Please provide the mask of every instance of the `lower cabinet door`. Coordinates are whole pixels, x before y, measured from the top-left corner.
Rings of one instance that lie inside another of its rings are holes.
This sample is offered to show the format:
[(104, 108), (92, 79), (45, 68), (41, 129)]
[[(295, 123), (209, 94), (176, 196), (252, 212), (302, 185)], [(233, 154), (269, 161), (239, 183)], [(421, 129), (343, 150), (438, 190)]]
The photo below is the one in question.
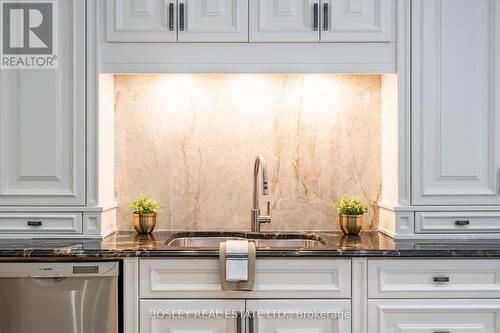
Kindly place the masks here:
[(370, 300), (368, 307), (368, 333), (434, 333), (438, 332), (455, 333), (495, 333), (500, 332), (500, 300), (447, 300)]
[(282, 333), (294, 332), (321, 333), (346, 333), (351, 332), (351, 305), (350, 300), (297, 300), (283, 299), (281, 300), (247, 300), (248, 328), (246, 332), (251, 333), (273, 333), (277, 332)]
[(244, 321), (241, 316), (245, 309), (245, 300), (140, 300), (140, 333), (163, 333), (167, 332), (172, 333), (203, 333), (207, 332), (214, 333), (239, 333), (244, 331)]

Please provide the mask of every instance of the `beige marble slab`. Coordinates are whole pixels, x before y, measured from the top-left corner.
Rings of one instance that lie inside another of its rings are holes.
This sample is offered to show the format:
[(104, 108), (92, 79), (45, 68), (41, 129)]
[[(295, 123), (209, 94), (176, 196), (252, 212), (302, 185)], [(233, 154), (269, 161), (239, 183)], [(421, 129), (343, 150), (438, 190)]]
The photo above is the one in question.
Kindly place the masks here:
[(141, 192), (160, 201), (162, 211), (158, 219), (158, 229), (217, 230), (249, 230), (252, 199), (253, 164), (256, 155), (260, 153), (267, 157), (270, 175), (272, 212), (273, 224), (263, 226), (262, 230), (339, 230), (337, 213), (333, 204), (342, 195), (360, 195), (370, 206), (365, 228), (375, 230), (379, 222), (375, 204), (379, 199), (381, 186), (380, 75), (139, 75), (141, 76), (115, 76), (115, 182), (119, 229), (131, 229), (130, 214), (126, 205)]

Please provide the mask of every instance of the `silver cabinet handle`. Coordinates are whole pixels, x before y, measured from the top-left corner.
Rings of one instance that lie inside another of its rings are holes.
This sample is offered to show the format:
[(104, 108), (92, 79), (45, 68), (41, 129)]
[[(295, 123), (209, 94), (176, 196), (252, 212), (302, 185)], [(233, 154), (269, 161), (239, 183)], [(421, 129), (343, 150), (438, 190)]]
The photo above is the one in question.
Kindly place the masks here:
[(456, 226), (462, 226), (469, 225), (470, 223), (470, 221), (468, 220), (456, 220), (455, 223)]
[(239, 312), (237, 313), (236, 322), (236, 332), (238, 333), (242, 333), (242, 316), (241, 312)]
[(168, 11), (169, 23), (169, 30), (172, 31), (174, 30), (174, 4), (170, 2)]
[(313, 30), (316, 31), (318, 30), (319, 18), (319, 7), (318, 3), (314, 3), (313, 8)]
[(185, 19), (184, 15), (185, 7), (184, 3), (180, 3), (179, 6), (179, 29), (180, 31), (184, 31), (185, 27)]
[(450, 278), (446, 276), (437, 276), (433, 277), (433, 282), (440, 283), (446, 283), (450, 281)]
[(27, 221), (27, 225), (32, 227), (41, 226), (42, 226), (42, 221)]
[(248, 326), (249, 330), (247, 331), (250, 333), (255, 333), (255, 318), (253, 313), (252, 311), (249, 315)]
[(328, 3), (324, 3), (323, 8), (323, 29), (324, 31), (328, 31), (329, 27), (329, 13), (328, 9), (329, 5)]

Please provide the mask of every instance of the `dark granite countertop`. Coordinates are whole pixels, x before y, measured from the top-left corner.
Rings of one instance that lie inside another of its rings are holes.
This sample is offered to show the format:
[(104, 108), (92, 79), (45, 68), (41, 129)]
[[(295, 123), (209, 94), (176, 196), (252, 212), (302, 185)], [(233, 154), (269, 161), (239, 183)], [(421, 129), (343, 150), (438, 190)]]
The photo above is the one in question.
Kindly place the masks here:
[[(101, 240), (40, 239), (32, 240), (0, 240), (0, 260), (39, 259), (81, 259), (101, 260), (128, 257), (213, 257), (218, 256), (218, 249), (202, 248), (185, 248), (168, 246), (169, 241), (178, 236), (184, 236), (192, 234), (188, 232), (181, 233), (171, 232), (156, 232), (149, 236), (137, 235), (133, 232), (119, 232)], [(323, 245), (309, 248), (259, 248), (257, 253), (258, 257), (500, 257), (500, 240), (457, 240), (453, 241), (439, 240), (407, 241), (395, 241), (391, 238), (377, 232), (363, 232), (358, 236), (345, 236), (339, 232), (319, 232), (308, 234), (312, 238), (321, 239)], [(264, 238), (275, 238), (285, 234), (276, 234)]]

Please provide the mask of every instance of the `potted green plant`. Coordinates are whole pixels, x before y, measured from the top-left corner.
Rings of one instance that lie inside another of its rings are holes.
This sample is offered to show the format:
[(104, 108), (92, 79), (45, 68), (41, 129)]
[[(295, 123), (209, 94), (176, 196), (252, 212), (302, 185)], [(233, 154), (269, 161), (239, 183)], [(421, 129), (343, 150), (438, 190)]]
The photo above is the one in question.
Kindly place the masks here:
[(363, 226), (365, 215), (368, 211), (367, 207), (360, 198), (353, 196), (355, 197), (343, 197), (336, 203), (336, 207), (339, 212), (339, 220), (340, 226), (343, 232), (348, 235), (354, 235), (358, 234), (361, 230)]
[(137, 233), (142, 234), (147, 234), (151, 233), (154, 229), (156, 224), (156, 219), (157, 215), (160, 211), (158, 202), (156, 200), (148, 198), (142, 194), (140, 194), (137, 199), (132, 202), (129, 206), (133, 214), (133, 224), (135, 229)]

